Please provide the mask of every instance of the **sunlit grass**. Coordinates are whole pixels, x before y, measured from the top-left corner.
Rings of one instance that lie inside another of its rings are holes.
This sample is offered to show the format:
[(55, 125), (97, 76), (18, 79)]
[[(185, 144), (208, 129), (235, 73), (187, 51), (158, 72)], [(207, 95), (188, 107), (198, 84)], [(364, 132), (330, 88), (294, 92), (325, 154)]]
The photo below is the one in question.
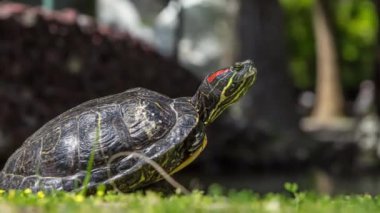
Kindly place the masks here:
[(236, 212), (332, 212), (343, 212), (347, 213), (354, 212), (380, 212), (380, 197), (367, 195), (344, 195), (331, 197), (326, 195), (317, 195), (312, 193), (298, 192), (298, 187), (289, 183), (283, 193), (279, 194), (273, 194), (259, 195), (250, 191), (234, 191), (226, 192), (217, 187), (212, 187), (207, 195), (199, 191), (195, 191), (188, 195), (182, 195), (176, 194), (168, 196), (164, 196), (158, 193), (148, 192), (144, 194), (140, 192), (127, 194), (107, 193), (101, 190), (94, 195), (86, 197), (81, 194), (59, 192), (48, 194), (43, 192), (33, 193), (28, 189), (21, 191), (0, 191), (0, 209), (2, 213), (15, 212), (126, 212)]

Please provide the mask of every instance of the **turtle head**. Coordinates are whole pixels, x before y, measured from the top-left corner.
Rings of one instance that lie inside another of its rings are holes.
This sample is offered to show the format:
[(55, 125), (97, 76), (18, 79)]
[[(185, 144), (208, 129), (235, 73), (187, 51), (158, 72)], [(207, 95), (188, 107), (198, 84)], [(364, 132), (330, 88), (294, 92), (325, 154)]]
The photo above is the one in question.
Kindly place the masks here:
[(257, 71), (253, 64), (250, 60), (242, 62), (236, 62), (233, 66), (219, 70), (208, 75), (203, 81), (195, 95), (193, 96), (192, 101), (196, 106), (201, 118), (206, 125), (214, 121), (226, 108), (240, 99), (248, 90), (253, 84), (256, 78)]

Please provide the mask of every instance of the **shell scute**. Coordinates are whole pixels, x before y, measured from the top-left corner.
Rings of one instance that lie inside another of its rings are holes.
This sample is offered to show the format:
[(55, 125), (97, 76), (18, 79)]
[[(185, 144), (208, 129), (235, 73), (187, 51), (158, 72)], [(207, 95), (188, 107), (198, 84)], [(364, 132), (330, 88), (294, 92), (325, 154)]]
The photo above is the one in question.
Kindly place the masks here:
[(36, 186), (37, 186), (39, 182), (39, 178), (35, 176), (28, 176), (30, 177), (25, 177), (19, 187), (20, 188), (25, 188), (23, 189), (28, 188), (33, 190), (31, 191), (36, 191)]
[(46, 191), (58, 190), (62, 189), (62, 179), (60, 178), (48, 178), (44, 177), (46, 178), (41, 178), (40, 182), (39, 183), (39, 187)]
[(35, 174), (38, 174), (42, 176), (55, 177), (61, 177), (65, 176), (69, 173), (72, 173), (78, 170), (78, 151), (77, 149), (79, 141), (77, 127), (77, 122), (75, 116), (74, 118), (66, 119), (59, 124), (61, 125), (53, 126), (52, 131), (46, 134), (42, 146), (42, 151), (40, 155), (39, 170), (31, 169), (35, 171)]
[(9, 182), (11, 183), (9, 183), (12, 188), (19, 188), (20, 185), (24, 178), (23, 176), (15, 175), (10, 175), (10, 180)]
[[(48, 153), (52, 151), (55, 147), (60, 137), (61, 133), (61, 129), (59, 126), (55, 126), (51, 128), (50, 127), (50, 131), (47, 131), (43, 137), (42, 152), (44, 153)], [(37, 139), (32, 138), (28, 139), (31, 141), (35, 141)]]

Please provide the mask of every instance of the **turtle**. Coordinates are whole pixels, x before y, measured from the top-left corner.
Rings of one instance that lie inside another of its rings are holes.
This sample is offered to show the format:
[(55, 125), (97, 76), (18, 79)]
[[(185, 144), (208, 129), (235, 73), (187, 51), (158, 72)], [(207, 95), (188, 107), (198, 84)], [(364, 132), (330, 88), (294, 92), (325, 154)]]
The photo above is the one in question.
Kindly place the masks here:
[(87, 101), (59, 115), (48, 122), (33, 134), (10, 156), (0, 174), (0, 189), (30, 189), (34, 192), (41, 191), (77, 191), (86, 188), (90, 192), (96, 190), (101, 185), (105, 186), (107, 190), (116, 188), (122, 192), (131, 192), (145, 187), (162, 179), (161, 174), (143, 159), (131, 154), (118, 155), (123, 152), (138, 153), (154, 161), (159, 165), (169, 174), (174, 174), (185, 167), (200, 155), (207, 143), (207, 137), (204, 129), (213, 122), (227, 107), (241, 98), (255, 82), (257, 71), (251, 60), (247, 60), (243, 62), (238, 62), (229, 67), (218, 70), (206, 76), (192, 97), (186, 97), (172, 98), (154, 91), (139, 87), (127, 90), (123, 92)]

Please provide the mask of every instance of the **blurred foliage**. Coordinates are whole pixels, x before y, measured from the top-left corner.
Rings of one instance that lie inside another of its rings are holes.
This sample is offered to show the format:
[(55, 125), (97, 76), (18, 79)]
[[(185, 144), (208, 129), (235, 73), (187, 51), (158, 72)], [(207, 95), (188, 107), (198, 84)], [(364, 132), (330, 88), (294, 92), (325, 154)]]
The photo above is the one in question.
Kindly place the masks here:
[[(95, 15), (95, 0), (86, 0), (76, 1), (74, 0), (73, 3), (75, 8), (82, 13), (93, 16)], [(60, 2), (62, 2), (61, 0)]]
[[(276, 193), (271, 193), (260, 195), (249, 190), (244, 190), (240, 191), (232, 190), (222, 194), (220, 189), (216, 190), (211, 190), (206, 194), (201, 191), (193, 191), (191, 194), (185, 195), (174, 194), (166, 196), (155, 192), (148, 191), (144, 194), (140, 192), (125, 194), (118, 194), (114, 192), (105, 192), (99, 189), (95, 195), (86, 197), (80, 194), (60, 192), (46, 193), (40, 191), (34, 194), (29, 188), (22, 191), (11, 190), (7, 192), (0, 190), (0, 208), (2, 212), (37, 212), (41, 213), (80, 212), (104, 213), (121, 212), (173, 213), (182, 212), (194, 212), (198, 213), (205, 212), (256, 212), (279, 213), (286, 212), (309, 213), (332, 212), (357, 213), (380, 212), (380, 196), (372, 196), (368, 194), (360, 195), (340, 195), (334, 196), (324, 195), (307, 192), (289, 191), (292, 196)], [(296, 186), (293, 183), (288, 186)]]
[[(371, 0), (338, 0), (336, 1), (327, 1), (330, 11), (333, 15), (333, 29), (341, 67), (343, 84), (346, 89), (351, 89), (356, 87), (362, 80), (371, 78), (373, 71), (374, 51), (378, 27), (376, 10)], [(314, 35), (312, 23), (312, 8), (315, 0), (279, 0), (284, 9), (286, 21), (285, 20), (289, 54), (289, 65), (296, 87), (300, 89), (310, 89), (314, 87), (315, 79), (315, 56)], [(90, 0), (79, 1), (71, 0), (65, 0), (63, 1), (55, 1), (55, 9), (63, 8), (69, 6), (77, 8), (80, 12), (93, 15), (95, 6), (94, 1)], [(15, 0), (21, 2), (38, 4), (43, 1), (29, 0)], [(146, 3), (148, 1), (141, 1)]]
[(294, 80), (297, 87), (304, 89), (312, 86), (314, 81), (315, 71), (314, 67), (315, 61), (314, 43), (311, 12), (313, 0), (280, 0), (280, 1), (284, 8), (285, 12), (285, 21), (288, 44), (288, 50), (290, 54), (289, 58), (289, 65)]
[[(340, 63), (342, 82), (345, 89), (351, 89), (357, 86), (362, 80), (371, 78), (373, 73), (373, 66), (376, 38), (378, 27), (376, 10), (371, 0), (339, 0), (337, 1), (329, 1), (329, 9), (333, 16), (332, 20), (334, 35)], [(315, 78), (315, 56), (314, 35), (312, 23), (312, 8), (315, 0), (280, 0), (285, 12), (287, 37), (290, 56), (289, 57), (289, 65), (296, 87), (302, 89), (309, 89), (314, 86)]]
[(94, 16), (95, 14), (95, 6), (96, 0), (83, 0), (79, 1), (75, 0), (12, 0), (12, 2), (17, 2), (26, 4), (34, 6), (43, 6), (47, 8), (53, 7), (53, 9), (57, 10), (67, 8), (74, 8), (80, 12), (89, 15)]

